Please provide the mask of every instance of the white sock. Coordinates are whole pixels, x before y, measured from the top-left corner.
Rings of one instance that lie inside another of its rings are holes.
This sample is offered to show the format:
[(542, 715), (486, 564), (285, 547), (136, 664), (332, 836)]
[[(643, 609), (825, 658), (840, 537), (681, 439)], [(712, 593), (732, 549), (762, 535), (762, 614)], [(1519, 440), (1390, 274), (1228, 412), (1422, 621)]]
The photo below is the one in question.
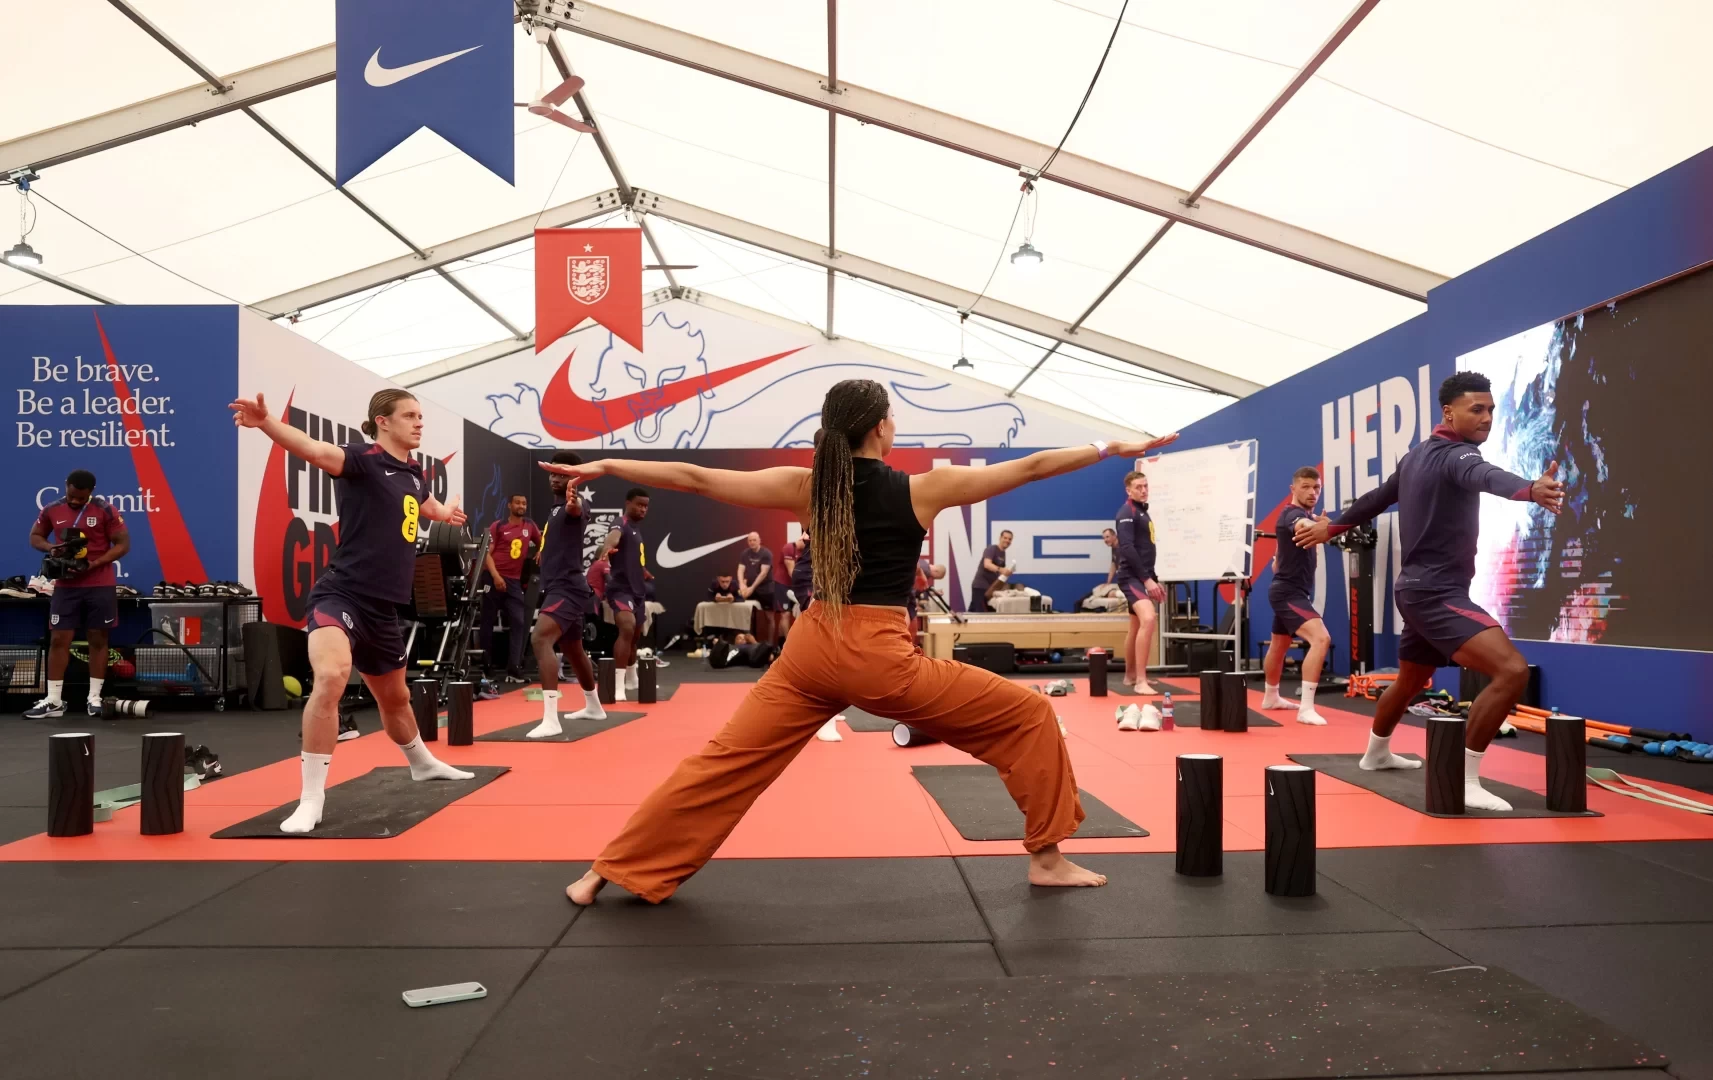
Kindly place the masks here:
[(290, 834), (303, 834), (311, 832), (321, 821), (323, 809), (326, 780), (333, 755), (304, 752), (300, 755), (302, 784), (300, 801), (296, 809), (280, 824), (281, 831)]
[(838, 729), (837, 724), (840, 717), (836, 716), (826, 721), (816, 733), (816, 738), (821, 741), (828, 742), (842, 741), (842, 734)]
[(639, 679), (638, 666), (635, 662), (624, 670), (626, 689), (639, 689)]
[(92, 677), (89, 681), (88, 701), (93, 703), (100, 704), (102, 697), (102, 691), (104, 683), (104, 678), (96, 678)]
[(412, 779), (418, 781), (435, 779), (444, 780), (465, 780), (475, 778), (473, 773), (456, 769), (438, 760), (425, 746), (420, 734), (410, 742), (400, 747), (409, 762)]
[(1464, 799), (1466, 809), (1478, 809), (1503, 812), (1512, 810), (1512, 806), (1505, 800), (1489, 792), (1481, 785), (1479, 773), (1484, 754), (1465, 748), (1465, 780)]
[(1390, 748), (1391, 736), (1382, 737), (1370, 732), (1368, 748), (1359, 763), (1359, 768), (1369, 771), (1388, 769), (1416, 769), (1422, 767), (1422, 762), (1418, 760), (1403, 758), (1392, 753)]
[(1305, 681), (1302, 685), (1300, 691), (1300, 701), (1298, 709), (1297, 722), (1309, 725), (1326, 725), (1326, 720), (1318, 714), (1314, 707), (1314, 701), (1316, 686)]
[(559, 691), (543, 691), (543, 720), (526, 734), (526, 738), (543, 738), (561, 734), (562, 730), (558, 709), (558, 705), (561, 695)]
[(63, 680), (49, 680), (47, 684), (48, 688), (47, 697), (48, 702), (54, 704), (58, 704), (62, 703)]
[(620, 669), (615, 673), (614, 684), (614, 690), (613, 694), (615, 702), (622, 702), (626, 700), (625, 694), (626, 688), (625, 669)]
[(1279, 684), (1265, 684), (1263, 700), (1260, 707), (1264, 710), (1277, 709), (1283, 705), (1279, 693)]
[(576, 719), (590, 719), (595, 720), (604, 719), (607, 715), (603, 706), (599, 699), (598, 690), (588, 690), (583, 692), (585, 703), (584, 707), (573, 713), (569, 714), (569, 718)]

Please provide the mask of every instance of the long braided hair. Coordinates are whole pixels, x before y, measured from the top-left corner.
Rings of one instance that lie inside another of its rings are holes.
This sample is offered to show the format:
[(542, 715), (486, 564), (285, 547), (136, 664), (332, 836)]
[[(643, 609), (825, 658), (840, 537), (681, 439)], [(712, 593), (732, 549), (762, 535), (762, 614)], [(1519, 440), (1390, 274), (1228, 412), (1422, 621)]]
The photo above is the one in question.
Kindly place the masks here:
[(872, 429), (887, 417), (891, 405), (885, 387), (873, 380), (846, 380), (833, 385), (825, 396), (821, 415), (822, 425), (816, 432), (811, 486), (810, 533), (814, 537), (813, 587), (816, 604), (825, 605), (831, 618), (838, 621), (860, 567), (855, 534), (853, 452)]

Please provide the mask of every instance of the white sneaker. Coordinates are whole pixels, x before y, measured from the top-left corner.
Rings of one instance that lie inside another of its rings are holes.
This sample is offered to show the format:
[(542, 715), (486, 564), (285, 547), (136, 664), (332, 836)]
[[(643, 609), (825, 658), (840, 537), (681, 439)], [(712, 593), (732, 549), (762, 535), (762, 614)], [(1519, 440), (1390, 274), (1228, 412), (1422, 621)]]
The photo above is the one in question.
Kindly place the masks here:
[(1140, 729), (1141, 709), (1135, 705), (1129, 705), (1122, 710), (1118, 723), (1118, 730), (1123, 731), (1135, 731)]
[(1143, 731), (1158, 731), (1162, 729), (1163, 723), (1162, 715), (1154, 705), (1150, 704), (1141, 708), (1135, 729)]

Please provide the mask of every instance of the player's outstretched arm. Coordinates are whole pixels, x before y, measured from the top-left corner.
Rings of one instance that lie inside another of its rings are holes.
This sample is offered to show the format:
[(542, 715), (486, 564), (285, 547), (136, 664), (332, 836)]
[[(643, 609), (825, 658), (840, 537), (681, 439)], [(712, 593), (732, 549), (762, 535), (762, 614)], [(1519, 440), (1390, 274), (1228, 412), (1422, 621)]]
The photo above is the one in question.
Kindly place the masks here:
[[(1021, 458), (985, 466), (944, 466), (911, 477), (912, 500), (919, 520), (930, 521), (946, 507), (967, 505), (1000, 495), (1032, 482), (1068, 473), (1097, 463), (1104, 457), (1094, 445), (1041, 451)], [(1107, 443), (1107, 456), (1138, 457), (1177, 440), (1177, 433), (1145, 441)]]
[(543, 469), (565, 475), (576, 485), (601, 476), (612, 476), (642, 485), (692, 493), (734, 505), (755, 508), (806, 511), (809, 502), (810, 470), (799, 467), (778, 467), (753, 471), (711, 469), (687, 463), (605, 458), (577, 465), (541, 463)]
[(301, 460), (313, 465), (331, 476), (341, 476), (345, 458), (344, 448), (315, 439), (270, 414), (262, 394), (258, 393), (254, 399), (237, 399), (229, 405), (236, 427), (259, 429), (273, 441)]
[(1323, 515), (1313, 519), (1305, 517), (1297, 521), (1294, 539), (1298, 547), (1309, 548), (1325, 543), (1332, 537), (1373, 519), (1397, 501), (1399, 489), (1399, 474), (1395, 469), (1391, 476), (1379, 487), (1360, 497), (1338, 515), (1336, 519)]

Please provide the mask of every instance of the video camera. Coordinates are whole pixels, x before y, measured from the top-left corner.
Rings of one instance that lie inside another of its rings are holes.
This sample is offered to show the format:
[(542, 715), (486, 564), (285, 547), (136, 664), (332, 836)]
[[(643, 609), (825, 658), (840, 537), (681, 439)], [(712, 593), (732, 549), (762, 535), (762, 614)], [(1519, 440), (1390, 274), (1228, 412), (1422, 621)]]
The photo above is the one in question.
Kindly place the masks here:
[(88, 561), (85, 555), (87, 548), (87, 538), (79, 528), (67, 528), (63, 533), (59, 542), (50, 549), (42, 563), (42, 576), (50, 580), (79, 575), (88, 569)]

